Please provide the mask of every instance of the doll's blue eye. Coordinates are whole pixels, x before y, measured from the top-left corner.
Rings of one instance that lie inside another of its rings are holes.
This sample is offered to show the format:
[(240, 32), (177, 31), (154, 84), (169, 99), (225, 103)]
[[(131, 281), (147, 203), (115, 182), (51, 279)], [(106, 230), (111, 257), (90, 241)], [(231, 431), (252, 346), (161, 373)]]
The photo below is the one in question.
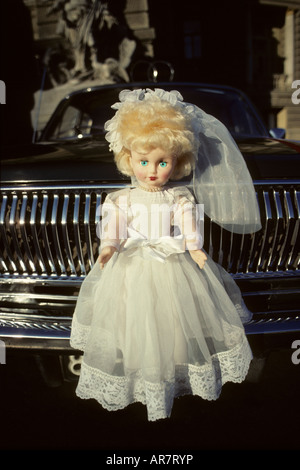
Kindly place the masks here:
[(140, 162), (142, 166), (147, 166), (148, 162), (146, 161), (142, 161)]
[(168, 165), (167, 164), (166, 162), (160, 162), (160, 167), (164, 168)]

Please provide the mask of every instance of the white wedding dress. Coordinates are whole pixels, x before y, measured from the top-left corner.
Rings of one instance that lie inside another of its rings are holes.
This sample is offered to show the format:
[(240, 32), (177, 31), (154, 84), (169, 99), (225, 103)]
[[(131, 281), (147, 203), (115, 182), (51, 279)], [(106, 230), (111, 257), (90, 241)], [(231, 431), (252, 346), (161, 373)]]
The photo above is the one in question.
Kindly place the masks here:
[[(229, 381), (240, 382), (244, 380), (253, 356), (242, 325), (251, 319), (251, 314), (244, 305), (239, 289), (229, 274), (209, 257), (203, 270), (194, 262), (184, 244), (190, 249), (202, 248), (202, 238), (198, 235), (192, 242), (187, 233), (179, 233), (176, 223), (176, 211), (194, 202), (192, 195), (184, 186), (149, 192), (139, 188), (129, 188), (110, 194), (103, 205), (103, 217), (114, 206), (122, 216), (119, 220), (118, 229), (122, 239), (107, 240), (102, 231), (102, 245), (113, 244), (119, 249), (101, 271), (98, 261), (82, 284), (72, 322), (71, 343), (73, 348), (84, 351), (80, 376), (76, 392), (81, 399), (94, 398), (107, 410), (119, 410), (134, 402), (143, 402), (147, 407), (148, 419), (152, 421), (170, 416), (174, 398), (188, 394), (197, 395), (208, 400), (214, 400), (219, 397), (223, 384)], [(135, 208), (144, 208), (148, 215), (162, 206), (174, 209), (169, 225), (170, 236), (165, 232), (166, 224), (157, 224), (157, 218), (141, 219), (141, 211)], [(149, 237), (149, 233), (155, 233), (155, 237)]]

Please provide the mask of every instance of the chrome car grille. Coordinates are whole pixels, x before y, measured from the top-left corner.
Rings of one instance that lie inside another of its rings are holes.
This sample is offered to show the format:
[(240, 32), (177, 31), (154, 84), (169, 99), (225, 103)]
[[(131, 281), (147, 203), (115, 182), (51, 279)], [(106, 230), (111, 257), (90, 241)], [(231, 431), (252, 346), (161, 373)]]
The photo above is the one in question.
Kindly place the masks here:
[[(17, 190), (15, 186), (2, 188), (1, 198), (0, 221), (1, 248), (0, 271), (2, 280), (8, 278), (53, 279), (57, 278), (81, 281), (86, 275), (94, 264), (98, 254), (99, 242), (96, 231), (99, 220), (98, 208), (108, 192), (118, 189), (123, 185), (98, 186), (86, 185), (87, 186), (23, 187)], [(258, 233), (243, 235), (230, 234), (208, 220), (205, 224), (205, 248), (214, 260), (235, 276), (245, 276), (284, 273), (293, 274), (299, 269), (300, 247), (300, 182), (278, 182), (260, 181), (255, 183), (263, 227)]]
[(101, 203), (106, 193), (105, 189), (91, 186), (81, 187), (57, 187), (40, 187), (17, 190), (4, 189), (1, 198), (0, 227), (4, 250), (1, 259), (1, 272), (2, 276), (25, 277), (59, 277), (82, 278), (88, 273), (95, 261), (98, 250), (99, 241), (96, 235), (96, 228), (99, 221), (97, 208)]
[(208, 243), (210, 255), (226, 269), (236, 277), (244, 275), (265, 275), (269, 273), (273, 275), (286, 273), (291, 274), (296, 273), (299, 268), (300, 250), (300, 182), (278, 182), (260, 181), (255, 183), (255, 187), (262, 221), (262, 228), (258, 233), (242, 235), (230, 234), (215, 227), (210, 227), (209, 234), (210, 239)]

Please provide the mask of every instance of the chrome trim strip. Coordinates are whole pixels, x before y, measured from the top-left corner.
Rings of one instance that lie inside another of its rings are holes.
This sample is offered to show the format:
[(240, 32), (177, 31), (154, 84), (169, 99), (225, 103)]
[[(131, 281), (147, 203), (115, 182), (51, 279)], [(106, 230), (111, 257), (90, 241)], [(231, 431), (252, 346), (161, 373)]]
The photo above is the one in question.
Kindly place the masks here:
[(85, 200), (84, 217), (83, 222), (84, 228), (85, 242), (87, 251), (88, 259), (88, 267), (90, 270), (93, 266), (95, 261), (94, 258), (93, 254), (91, 236), (90, 223), (91, 219), (90, 215), (91, 207), (91, 195), (86, 193), (85, 196)]
[(35, 251), (35, 255), (36, 255), (39, 268), (41, 270), (42, 274), (46, 274), (46, 267), (43, 261), (43, 259), (40, 247), (36, 224), (37, 218), (37, 210), (39, 202), (38, 201), (38, 196), (37, 194), (33, 194), (33, 199), (31, 211), (30, 221), (30, 225), (33, 243)]
[(299, 265), (300, 255), (300, 235), (299, 237), (300, 229), (300, 191), (296, 191), (295, 196), (295, 204), (298, 216), (296, 221), (295, 228), (293, 235), (292, 244), (294, 248), (292, 254), (290, 264), (291, 267), (296, 267), (297, 262)]
[(287, 214), (286, 221), (286, 227), (281, 249), (279, 254), (278, 265), (278, 269), (282, 269), (284, 265), (284, 260), (286, 260), (285, 262), (288, 266), (288, 260), (287, 262), (289, 246), (288, 245), (291, 238), (291, 233), (293, 230), (293, 220), (295, 217), (290, 193), (284, 189), (283, 193), (284, 201), (284, 205), (286, 209)]
[(273, 239), (270, 252), (267, 263), (267, 271), (276, 271), (278, 268), (276, 259), (278, 254), (276, 247), (280, 247), (280, 239), (282, 234), (282, 230), (283, 220), (283, 213), (280, 199), (278, 191), (272, 190), (272, 198), (275, 204), (276, 216), (275, 221), (275, 225)]
[[(4, 249), (6, 252), (8, 260), (11, 266), (12, 266), (13, 272), (16, 272), (17, 270), (15, 263), (14, 263), (12, 254), (10, 249), (10, 245), (8, 241), (7, 235), (5, 227), (6, 214), (6, 210), (8, 203), (8, 197), (7, 195), (3, 195), (2, 199), (0, 215), (0, 231), (2, 239), (4, 242)], [(2, 264), (4, 268), (5, 273), (9, 273), (9, 268), (6, 263), (2, 260)], [(4, 253), (3, 251), (2, 255), (3, 257)]]
[[(8, 347), (12, 347), (21, 346), (23, 341), (30, 339), (32, 341), (31, 346), (36, 348), (39, 340), (50, 340), (54, 345), (55, 340), (62, 340), (61, 346), (70, 347), (69, 343), (71, 327), (71, 321), (65, 325), (56, 323), (48, 324), (41, 320), (32, 322), (28, 321), (13, 322), (0, 320), (1, 336)], [(300, 316), (298, 315), (295, 317), (289, 317), (271, 318), (254, 320), (245, 325), (245, 331), (247, 335), (264, 333), (265, 334), (279, 333), (293, 331), (300, 331)], [(47, 345), (51, 348), (51, 342)]]
[(68, 229), (67, 220), (67, 216), (70, 204), (70, 195), (68, 194), (64, 194), (63, 208), (62, 211), (61, 223), (63, 238), (63, 244), (67, 259), (68, 267), (71, 273), (71, 275), (76, 275), (76, 271), (73, 259), (71, 250), (69, 233)]
[(66, 295), (46, 293), (45, 294), (21, 292), (7, 292), (1, 294), (1, 300), (7, 301), (14, 300), (18, 298), (24, 302), (24, 308), (28, 301), (41, 300), (41, 301), (46, 299), (50, 301), (62, 301), (66, 302), (68, 301), (72, 303), (76, 302), (76, 295)]
[[(102, 183), (98, 184), (96, 183), (92, 184), (90, 183), (74, 184), (69, 182), (65, 184), (38, 184), (34, 185), (31, 183), (29, 184), (25, 182), (15, 183), (11, 184), (7, 183), (1, 186), (1, 191), (13, 191), (24, 190), (29, 191), (44, 190), (46, 191), (51, 190), (61, 190), (65, 191), (66, 189), (81, 190), (103, 190), (107, 189), (110, 190), (114, 190), (121, 189), (127, 187), (131, 187), (131, 183)], [(292, 186), (300, 184), (300, 179), (286, 179), (258, 180), (253, 180), (253, 184), (256, 186)], [(184, 186), (184, 182), (180, 183), (180, 184)]]
[(266, 254), (264, 254), (268, 251), (267, 246), (267, 242), (269, 238), (271, 230), (270, 225), (271, 227), (272, 221), (272, 214), (269, 194), (268, 193), (267, 191), (263, 191), (263, 201), (264, 205), (261, 208), (261, 212), (263, 209), (264, 213), (260, 216), (265, 217), (266, 223), (265, 222), (265, 227), (263, 230), (262, 243), (261, 248), (258, 259), (258, 265), (257, 269), (258, 271), (262, 271), (264, 267), (265, 263), (265, 258)]
[(50, 246), (47, 229), (48, 222), (47, 221), (47, 213), (49, 198), (48, 194), (43, 194), (40, 225), (41, 225), (42, 241), (46, 254), (47, 262), (49, 264), (50, 270), (49, 274), (51, 274), (55, 273), (55, 267), (54, 262), (50, 248)]
[(25, 182), (23, 183), (18, 183), (1, 185), (1, 191), (5, 192), (6, 191), (10, 192), (23, 191), (30, 191), (28, 192), (37, 191), (57, 191), (55, 190), (66, 191), (67, 189), (83, 191), (81, 190), (113, 190), (122, 189), (126, 187), (131, 187), (130, 184), (115, 183), (99, 184), (76, 184), (68, 183), (60, 185), (57, 184), (49, 185), (38, 184), (34, 185), (29, 185)]
[(73, 213), (73, 223), (75, 240), (75, 244), (78, 260), (80, 266), (80, 270), (83, 275), (87, 274), (85, 269), (83, 256), (81, 240), (80, 234), (79, 223), (79, 218), (80, 198), (80, 194), (75, 194), (74, 208)]
[(11, 209), (10, 208), (9, 221), (10, 233), (11, 233), (13, 245), (14, 245), (14, 251), (15, 253), (22, 271), (25, 272), (27, 271), (26, 268), (20, 248), (20, 246), (18, 234), (17, 230), (19, 229), (19, 217), (17, 214), (18, 195), (14, 194), (12, 198)]
[(52, 207), (51, 220), (52, 233), (55, 250), (56, 257), (57, 259), (58, 265), (61, 271), (61, 275), (66, 275), (66, 271), (63, 260), (59, 238), (57, 223), (58, 223), (58, 208), (59, 196), (56, 194), (54, 194), (53, 197)]
[(28, 260), (29, 265), (32, 272), (33, 274), (35, 271), (35, 267), (33, 258), (30, 247), (29, 248), (28, 237), (26, 231), (25, 218), (26, 220), (26, 212), (28, 205), (28, 196), (27, 194), (23, 194), (23, 199), (21, 202), (20, 217), (19, 221), (20, 231), (22, 236), (22, 240), (24, 244), (25, 253), (26, 253)]

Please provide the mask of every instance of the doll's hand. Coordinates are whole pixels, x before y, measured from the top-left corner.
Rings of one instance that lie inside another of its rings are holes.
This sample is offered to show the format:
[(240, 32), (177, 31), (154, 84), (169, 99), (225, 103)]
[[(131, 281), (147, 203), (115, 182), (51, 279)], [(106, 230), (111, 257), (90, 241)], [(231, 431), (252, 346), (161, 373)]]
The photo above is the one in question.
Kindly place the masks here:
[(197, 263), (200, 268), (202, 270), (207, 259), (207, 257), (205, 253), (201, 250), (200, 249), (198, 250), (190, 250), (190, 254), (193, 260)]
[(105, 264), (108, 262), (113, 255), (115, 251), (117, 251), (118, 250), (114, 247), (112, 246), (107, 246), (101, 250), (101, 252), (98, 258), (98, 262), (100, 263), (100, 269), (103, 269)]

